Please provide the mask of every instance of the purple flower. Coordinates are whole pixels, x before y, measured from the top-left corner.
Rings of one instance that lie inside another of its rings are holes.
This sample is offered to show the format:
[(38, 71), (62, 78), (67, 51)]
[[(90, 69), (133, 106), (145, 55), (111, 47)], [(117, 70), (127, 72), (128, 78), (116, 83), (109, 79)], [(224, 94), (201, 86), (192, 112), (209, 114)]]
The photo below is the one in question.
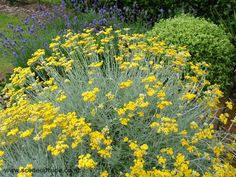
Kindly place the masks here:
[(61, 1), (61, 6), (64, 7), (65, 7), (66, 4), (64, 0)]
[(13, 29), (15, 27), (11, 24), (8, 24), (8, 28)]
[(71, 23), (69, 22), (66, 23), (66, 28), (70, 28), (71, 27)]
[(19, 26), (17, 26), (14, 31), (15, 32), (21, 32), (23, 29)]
[(94, 32), (96, 33), (100, 31), (95, 27), (94, 26)]
[(162, 15), (164, 13), (164, 9), (162, 8), (160, 8), (159, 11)]
[(26, 52), (25, 48), (24, 50), (23, 48), (21, 51), (22, 54), (25, 54)]
[(101, 25), (103, 25), (107, 23), (107, 20), (104, 18), (100, 20), (99, 23)]
[(29, 21), (28, 17), (27, 17), (24, 23), (26, 25), (30, 24), (29, 23)]
[(34, 34), (34, 30), (32, 28), (28, 27), (28, 33), (32, 35)]
[(69, 15), (65, 14), (67, 15), (64, 15), (64, 19), (67, 20), (69, 20)]
[(6, 47), (8, 46), (8, 43), (5, 39), (3, 42), (3, 46)]
[(5, 39), (5, 35), (1, 32), (0, 33), (0, 37), (4, 37)]
[(18, 56), (16, 52), (15, 51), (12, 53), (15, 58), (18, 58)]
[(26, 44), (27, 42), (27, 40), (25, 39), (21, 39), (21, 43)]
[(45, 48), (48, 48), (49, 46), (47, 42), (46, 42), (43, 44)]
[(16, 42), (14, 41), (10, 44), (14, 47), (16, 46)]

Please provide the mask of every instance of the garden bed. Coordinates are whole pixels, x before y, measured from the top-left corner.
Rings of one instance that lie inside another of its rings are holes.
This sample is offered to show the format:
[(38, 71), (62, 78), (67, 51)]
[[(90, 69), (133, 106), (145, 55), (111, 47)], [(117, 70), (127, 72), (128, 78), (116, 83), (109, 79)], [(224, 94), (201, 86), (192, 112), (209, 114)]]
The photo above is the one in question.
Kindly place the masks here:
[[(101, 177), (116, 176), (136, 177), (192, 176), (222, 176), (235, 177), (236, 146), (235, 142), (236, 122), (235, 87), (230, 85), (230, 75), (233, 71), (233, 58), (235, 46), (227, 32), (219, 26), (202, 18), (187, 14), (178, 15), (171, 19), (164, 20), (180, 9), (166, 11), (169, 3), (161, 2), (162, 7), (153, 19), (152, 14), (158, 9), (149, 7), (149, 0), (142, 8), (135, 3), (132, 7), (124, 1), (112, 5), (112, 1), (94, 1), (73, 2), (66, 1), (62, 4), (41, 6), (34, 4), (32, 10), (30, 5), (23, 5), (19, 7), (0, 6), (0, 21), (5, 27), (1, 28), (0, 42), (4, 57), (0, 58), (6, 65), (1, 65), (0, 70), (1, 93), (0, 102), (0, 176), (14, 176), (16, 172), (21, 176), (47, 177), (50, 172), (50, 176), (97, 176)], [(44, 173), (36, 171), (40, 169), (49, 169)], [(182, 8), (189, 7), (187, 2)], [(57, 168), (61, 171), (51, 171)], [(5, 73), (11, 74), (8, 78)], [(152, 27), (154, 21), (158, 22)]]

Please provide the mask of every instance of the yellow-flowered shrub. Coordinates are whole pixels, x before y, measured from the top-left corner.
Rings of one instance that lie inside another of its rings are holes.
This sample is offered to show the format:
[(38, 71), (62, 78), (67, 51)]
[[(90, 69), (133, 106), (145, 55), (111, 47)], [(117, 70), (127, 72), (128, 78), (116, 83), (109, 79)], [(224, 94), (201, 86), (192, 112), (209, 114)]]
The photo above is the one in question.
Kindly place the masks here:
[[(188, 62), (189, 54), (184, 48), (173, 48), (166, 45), (164, 41), (159, 41), (155, 38), (149, 38), (142, 34), (127, 34), (128, 28), (123, 31), (114, 31), (110, 27), (100, 32), (95, 34), (90, 30), (86, 30), (82, 33), (75, 34), (70, 31), (50, 44), (52, 51), (51, 56), (45, 57), (43, 48), (36, 51), (28, 62), (29, 68), (16, 68), (11, 78), (11, 83), (7, 85), (4, 90), (8, 100), (5, 104), (6, 109), (0, 110), (0, 168), (18, 167), (30, 164), (35, 168), (49, 168), (72, 169), (76, 167), (79, 171), (63, 175), (80, 176), (124, 176), (137, 177), (191, 176), (235, 176), (235, 169), (231, 164), (235, 156), (235, 137), (229, 134), (220, 132), (213, 127), (216, 120), (227, 123), (227, 112), (216, 118), (217, 105), (223, 94), (217, 85), (210, 85), (205, 77), (207, 63), (199, 63), (195, 64)], [(228, 109), (234, 109), (232, 103), (226, 102)], [(0, 174), (5, 174), (4, 169)]]

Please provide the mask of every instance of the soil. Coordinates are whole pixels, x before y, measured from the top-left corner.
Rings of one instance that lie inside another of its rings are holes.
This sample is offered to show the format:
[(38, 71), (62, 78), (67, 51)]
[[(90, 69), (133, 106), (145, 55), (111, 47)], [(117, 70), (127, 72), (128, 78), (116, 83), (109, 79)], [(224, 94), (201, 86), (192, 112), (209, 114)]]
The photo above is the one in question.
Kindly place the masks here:
[(11, 15), (16, 16), (22, 18), (24, 18), (36, 11), (39, 7), (39, 3), (38, 5), (37, 1), (34, 1), (22, 4), (15, 6), (11, 6), (7, 4), (4, 0), (0, 0), (0, 12), (1, 12)]

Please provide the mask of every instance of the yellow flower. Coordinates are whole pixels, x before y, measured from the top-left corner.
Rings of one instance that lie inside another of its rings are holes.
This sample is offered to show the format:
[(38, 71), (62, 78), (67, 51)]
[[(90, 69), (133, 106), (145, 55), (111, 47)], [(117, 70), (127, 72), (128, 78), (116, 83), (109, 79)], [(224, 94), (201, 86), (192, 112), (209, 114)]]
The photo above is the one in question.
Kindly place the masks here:
[(113, 92), (109, 92), (105, 95), (109, 100), (113, 100), (115, 97), (116, 96), (111, 93)]
[(156, 90), (152, 88), (147, 88), (147, 94), (148, 96), (152, 96), (156, 94)]
[(133, 59), (133, 61), (139, 61), (143, 60), (143, 56), (141, 55), (135, 55)]
[(161, 156), (157, 156), (158, 162), (159, 164), (164, 165), (165, 165), (167, 160), (165, 160), (167, 159)]
[(63, 101), (67, 98), (65, 94), (65, 92), (60, 92), (59, 98), (58, 96), (56, 99), (58, 101)]
[(0, 160), (0, 171), (1, 171), (4, 164), (4, 161), (2, 160)]
[(220, 114), (219, 118), (220, 120), (223, 124), (227, 124), (228, 119), (229, 115), (228, 113), (222, 113), (224, 114)]
[(82, 93), (81, 95), (83, 96), (83, 100), (86, 102), (94, 102), (96, 99), (96, 93), (97, 93), (101, 90), (99, 88), (95, 88), (91, 91), (87, 91)]
[(188, 100), (189, 101), (195, 98), (196, 96), (196, 94), (194, 94), (187, 92), (186, 94), (182, 96), (183, 101), (184, 100)]
[(162, 110), (163, 109), (168, 106), (172, 105), (172, 102), (170, 101), (161, 101), (161, 102), (157, 104), (157, 107)]
[(213, 149), (214, 152), (217, 157), (219, 157), (224, 150), (224, 145), (219, 145), (221, 146), (215, 146)]
[(142, 110), (141, 112), (137, 112), (138, 116), (140, 117), (144, 117), (144, 112)]
[(10, 130), (7, 135), (8, 136), (12, 136), (16, 135), (19, 131), (19, 129), (17, 128)]
[(146, 144), (144, 144), (139, 147), (143, 150), (148, 150), (148, 145)]
[(122, 61), (122, 57), (121, 56), (117, 56), (116, 58), (115, 56), (115, 61)]
[[(107, 131), (103, 130), (102, 132), (96, 131), (90, 133), (90, 146), (92, 150), (97, 150), (98, 153), (101, 157), (106, 158), (111, 158), (111, 154), (112, 146), (111, 148), (112, 141), (109, 136), (106, 135), (109, 133), (109, 130), (106, 126), (105, 129), (107, 129)], [(104, 146), (105, 144), (105, 148)]]
[(173, 155), (173, 149), (171, 148), (167, 148), (166, 153), (169, 155)]
[(169, 155), (173, 155), (173, 149), (171, 148), (165, 148), (160, 150), (162, 151), (160, 152), (165, 153)]
[(27, 130), (25, 131), (20, 133), (20, 138), (24, 138), (30, 136), (32, 134), (33, 130), (34, 129), (29, 129), (31, 130)]
[(127, 126), (129, 121), (131, 120), (127, 118), (121, 118), (119, 119), (121, 124)]
[(53, 156), (58, 156), (60, 154), (64, 153), (67, 148), (68, 150), (69, 146), (68, 145), (63, 142), (65, 141), (57, 141), (56, 144), (56, 146), (54, 147), (50, 145), (48, 145), (47, 149), (49, 152), (50, 150)]
[(93, 84), (93, 80), (90, 80), (89, 79), (88, 84), (92, 85), (90, 84)]
[(17, 177), (32, 177), (32, 173), (33, 165), (31, 164), (27, 164), (26, 167), (20, 167), (19, 170), (19, 174), (18, 172)]
[(96, 112), (96, 110), (94, 109), (92, 109), (91, 114), (93, 117), (95, 116)]
[(179, 133), (179, 134), (183, 136), (186, 136), (188, 132), (185, 130), (184, 130)]
[(160, 123), (156, 122), (152, 122), (150, 126), (152, 128), (156, 129), (157, 133), (164, 133), (166, 135), (170, 134), (168, 133), (173, 133), (178, 131), (178, 124), (177, 124), (175, 119), (171, 118), (173, 119), (167, 117), (163, 117), (163, 119), (162, 117)]
[(178, 153), (176, 157), (176, 162), (174, 164), (175, 166), (179, 166), (183, 163), (185, 163), (185, 156), (183, 154), (179, 153)]
[(106, 169), (104, 172), (103, 170), (100, 174), (100, 177), (108, 177), (109, 175), (109, 174)]
[(126, 142), (130, 141), (129, 140), (128, 137), (124, 137), (123, 141)]
[(231, 101), (226, 101), (228, 102), (224, 102), (226, 103), (226, 107), (231, 110), (233, 109), (233, 105)]
[(87, 169), (94, 169), (96, 167), (97, 163), (98, 162), (96, 162), (91, 158), (91, 154), (87, 154), (85, 155), (81, 155), (79, 156), (78, 167), (80, 169), (84, 169), (82, 168)]
[(198, 124), (194, 121), (193, 120), (190, 124), (190, 128), (193, 129), (194, 129), (198, 128)]
[(160, 97), (165, 97), (166, 95), (164, 91), (162, 90), (157, 93), (157, 97), (162, 98)]
[(142, 81), (142, 83), (151, 82), (149, 83), (156, 82), (157, 81), (156, 77), (152, 75), (153, 76), (149, 76), (146, 78), (142, 79), (141, 83)]
[(119, 87), (122, 89), (130, 87), (132, 85), (133, 81), (129, 80), (126, 81), (122, 82), (119, 84)]
[(106, 35), (110, 34), (113, 29), (111, 25), (110, 27), (105, 29), (106, 30), (101, 32), (105, 35)]
[(51, 40), (54, 41), (58, 42), (61, 38), (60, 36), (57, 36)]
[(92, 63), (89, 65), (88, 66), (88, 67), (95, 68), (101, 67), (103, 65), (103, 61), (99, 62), (96, 62)]
[(125, 104), (125, 108), (123, 109), (133, 111), (136, 109), (136, 103), (132, 101), (129, 101), (128, 104)]
[(38, 61), (40, 58), (41, 57), (44, 55), (45, 55), (45, 50), (43, 49), (38, 49), (32, 56), (32, 58), (28, 60), (27, 65), (30, 66)]
[(57, 85), (53, 85), (49, 87), (51, 91), (54, 91), (58, 89), (58, 86)]
[(121, 108), (120, 107), (117, 111), (118, 115), (120, 116), (125, 115), (126, 110)]

